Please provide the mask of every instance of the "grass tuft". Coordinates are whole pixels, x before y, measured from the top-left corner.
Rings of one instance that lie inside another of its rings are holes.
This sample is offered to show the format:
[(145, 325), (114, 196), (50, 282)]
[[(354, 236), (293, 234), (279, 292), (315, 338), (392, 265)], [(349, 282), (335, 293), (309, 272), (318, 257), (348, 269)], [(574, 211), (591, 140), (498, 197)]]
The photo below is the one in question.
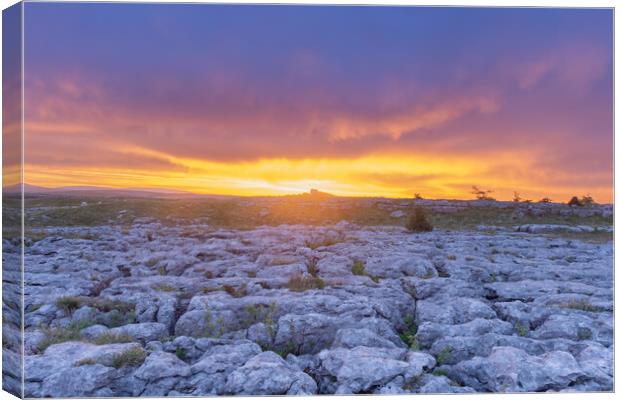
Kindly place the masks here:
[(413, 315), (407, 315), (403, 320), (405, 327), (400, 333), (399, 336), (404, 343), (412, 350), (419, 350), (419, 344), (417, 338), (417, 326)]
[(79, 297), (69, 296), (61, 297), (56, 300), (56, 306), (68, 315), (70, 315), (81, 306), (81, 301)]
[(373, 282), (378, 283), (382, 277), (378, 276), (369, 274), (365, 269), (365, 264), (364, 262), (360, 260), (356, 260), (353, 264), (351, 271), (354, 275), (359, 276), (366, 276), (370, 278)]
[(584, 299), (580, 300), (575, 300), (560, 304), (560, 307), (563, 308), (579, 310), (589, 312), (598, 312), (602, 311), (602, 309), (590, 303), (587, 300)]
[(130, 335), (123, 333), (119, 334), (107, 332), (98, 336), (91, 341), (95, 344), (100, 345), (116, 343), (129, 343), (135, 341)]
[(41, 343), (40, 342), (39, 348), (42, 352), (50, 346), (55, 344), (67, 342), (72, 341), (81, 341), (82, 339), (81, 335), (79, 330), (75, 329), (67, 328), (43, 328), (42, 331), (45, 337)]
[(85, 365), (92, 365), (96, 364), (96, 360), (95, 360), (91, 358), (85, 358), (76, 362), (75, 365), (77, 367)]
[(528, 335), (529, 331), (527, 327), (519, 322), (516, 322), (514, 326), (515, 331), (516, 331), (519, 336), (524, 337)]
[(288, 289), (295, 292), (302, 292), (307, 290), (316, 289), (324, 289), (325, 285), (324, 281), (318, 277), (314, 277), (310, 276), (308, 277), (300, 275), (297, 275), (290, 278), (287, 285)]
[(234, 286), (228, 285), (224, 285), (223, 288), (226, 293), (235, 298), (239, 298), (244, 297), (248, 295), (247, 291), (247, 287), (245, 284), (235, 288)]
[(172, 292), (176, 290), (174, 287), (168, 284), (164, 283), (156, 283), (158, 284), (154, 284), (151, 286), (154, 290), (159, 291), (168, 292)]
[(112, 366), (117, 369), (122, 367), (126, 365), (132, 366), (136, 366), (141, 365), (144, 361), (146, 357), (146, 352), (140, 347), (134, 347), (123, 352), (115, 356), (112, 361)]
[(450, 346), (446, 346), (439, 352), (436, 358), (437, 364), (438, 365), (442, 365), (446, 363), (449, 360), (453, 350), (454, 349)]

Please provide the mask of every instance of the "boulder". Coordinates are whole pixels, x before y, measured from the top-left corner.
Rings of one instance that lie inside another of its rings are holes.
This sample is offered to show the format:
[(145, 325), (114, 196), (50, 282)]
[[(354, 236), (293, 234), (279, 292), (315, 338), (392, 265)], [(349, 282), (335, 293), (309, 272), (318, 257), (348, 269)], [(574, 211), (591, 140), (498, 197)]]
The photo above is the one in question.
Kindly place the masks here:
[(405, 350), (397, 349), (373, 348), (360, 346), (352, 349), (339, 348), (330, 350), (324, 350), (318, 354), (320, 365), (321, 384), (322, 392), (345, 394), (366, 392), (371, 388), (385, 384), (399, 375), (405, 374), (410, 365), (402, 359), (406, 352)]
[(394, 348), (397, 347), (393, 342), (380, 336), (369, 329), (365, 328), (344, 328), (337, 331), (334, 340), (332, 344), (332, 348), (342, 347), (350, 349), (358, 346)]
[(525, 391), (530, 392), (553, 390), (558, 390), (582, 379), (586, 376), (575, 359), (570, 353), (559, 351), (553, 351), (540, 356), (530, 356), (525, 351), (510, 347), (495, 347), (488, 358), (476, 357), (471, 360), (462, 362), (450, 369), (449, 377), (466, 386), (472, 387), (478, 391), (509, 392)]
[(288, 364), (280, 357), (276, 354), (272, 352), (264, 352), (253, 357), (242, 366), (238, 368), (229, 375), (226, 382), (224, 390), (224, 394), (235, 395), (311, 395), (317, 393), (317, 388), (316, 384), (312, 378), (295, 367)]
[(167, 336), (168, 336), (168, 330), (165, 324), (160, 323), (156, 323), (146, 323), (130, 324), (115, 328), (109, 330), (109, 333), (116, 335), (127, 335), (134, 339), (143, 343), (160, 340)]
[(183, 380), (191, 375), (191, 367), (174, 355), (166, 352), (157, 351), (150, 354), (139, 369), (133, 374), (136, 379), (134, 390), (134, 396), (166, 396), (172, 390), (178, 386)]

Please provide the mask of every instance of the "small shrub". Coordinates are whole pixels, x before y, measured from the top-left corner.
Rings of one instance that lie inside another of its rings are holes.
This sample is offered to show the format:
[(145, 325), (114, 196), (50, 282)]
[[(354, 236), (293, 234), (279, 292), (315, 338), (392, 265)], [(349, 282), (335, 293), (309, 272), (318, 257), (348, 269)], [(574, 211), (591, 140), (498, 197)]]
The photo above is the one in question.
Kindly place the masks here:
[(224, 285), (223, 287), (224, 291), (233, 297), (238, 298), (239, 298), (247, 296), (247, 286), (244, 284), (237, 288), (234, 287), (230, 285)]
[(370, 278), (373, 282), (378, 283), (382, 277), (378, 276), (369, 274), (365, 269), (365, 265), (363, 261), (359, 260), (356, 260), (353, 265), (351, 269), (352, 273), (357, 276), (366, 276)]
[(279, 348), (275, 349), (275, 352), (281, 357), (285, 359), (288, 355), (289, 354), (295, 354), (297, 349), (297, 346), (291, 341), (287, 343), (280, 346)]
[(161, 266), (157, 268), (157, 272), (158, 274), (164, 276), (162, 275), (166, 275), (166, 268), (163, 266)]
[(317, 277), (319, 272), (317, 258), (313, 257), (308, 261), (307, 266), (307, 270), (310, 275), (314, 277)]
[(470, 193), (474, 194), (477, 200), (481, 200), (494, 201), (496, 200), (492, 197), (488, 195), (494, 191), (492, 190), (483, 190), (476, 186), (472, 186), (472, 192)]
[(225, 323), (224, 319), (220, 316), (215, 321), (212, 313), (210, 309), (205, 310), (205, 324), (204, 337), (219, 337), (223, 335), (226, 331), (225, 327)]
[(181, 347), (177, 347), (175, 351), (176, 356), (180, 359), (184, 361), (185, 361), (187, 356), (186, 351), (185, 349)]
[(99, 280), (101, 278), (94, 277), (96, 278), (92, 280), (95, 280), (96, 282), (93, 286), (90, 291), (90, 297), (98, 297), (101, 293), (101, 292), (109, 287), (113, 279), (109, 279)]
[(326, 247), (331, 246), (344, 241), (344, 237), (341, 235), (338, 237), (334, 238), (334, 237), (319, 239), (314, 239), (306, 240), (305, 242), (305, 246), (313, 250), (314, 250), (320, 247)]
[(583, 207), (584, 205), (580, 199), (576, 196), (573, 196), (569, 201), (567, 204), (570, 206), (574, 206)]
[(435, 376), (448, 376), (448, 372), (446, 370), (442, 369), (436, 369), (431, 373)]
[(365, 266), (364, 262), (360, 260), (356, 260), (353, 265), (352, 268), (352, 273), (359, 276), (362, 275), (366, 275)]
[(553, 201), (550, 198), (546, 197), (545, 197), (541, 199), (540, 198), (539, 203), (550, 203)]
[(61, 297), (56, 300), (56, 306), (68, 315), (70, 315), (81, 306), (81, 302), (79, 297), (67, 296), (69, 297)]
[(427, 232), (433, 230), (432, 224), (428, 221), (426, 213), (422, 207), (416, 207), (413, 214), (409, 218), (406, 225), (407, 230), (411, 232)]
[(255, 270), (249, 270), (251, 271), (247, 271), (247, 276), (251, 278), (255, 278), (257, 275), (257, 271)]
[(399, 336), (404, 343), (412, 350), (419, 350), (419, 346), (416, 335), (417, 333), (417, 326), (415, 323), (415, 319), (413, 315), (408, 315), (403, 318), (404, 328), (400, 333)]
[(291, 276), (286, 287), (290, 290), (296, 292), (300, 292), (313, 289), (324, 289), (325, 285), (324, 281), (320, 278), (311, 276), (307, 277), (301, 275)]
[(124, 324), (124, 316), (120, 311), (116, 310), (113, 310), (108, 313), (108, 317), (106, 322), (106, 326), (110, 327), (108, 328), (113, 328), (118, 327)]
[(404, 332), (399, 334), (400, 339), (409, 347), (409, 349), (416, 351), (419, 350), (419, 344), (416, 335), (411, 331), (406, 331)]
[(442, 365), (446, 363), (449, 359), (453, 349), (451, 346), (446, 346), (439, 352), (436, 358), (437, 364), (438, 365)]
[(112, 367), (116, 368), (120, 368), (126, 365), (133, 366), (137, 366), (142, 364), (146, 357), (146, 352), (140, 347), (134, 347), (123, 352), (115, 356), (112, 361)]
[(581, 203), (585, 206), (590, 205), (595, 203), (594, 199), (590, 195), (586, 195), (581, 198)]
[(519, 322), (517, 322), (516, 324), (515, 322), (514, 328), (518, 335), (522, 337), (523, 337), (527, 336), (528, 332), (529, 332), (527, 327)]
[(277, 305), (275, 301), (268, 305), (258, 304), (249, 304), (244, 307), (245, 315), (241, 320), (241, 324), (245, 329), (257, 323), (264, 323), (269, 331), (273, 331), (275, 334), (275, 320), (277, 309)]

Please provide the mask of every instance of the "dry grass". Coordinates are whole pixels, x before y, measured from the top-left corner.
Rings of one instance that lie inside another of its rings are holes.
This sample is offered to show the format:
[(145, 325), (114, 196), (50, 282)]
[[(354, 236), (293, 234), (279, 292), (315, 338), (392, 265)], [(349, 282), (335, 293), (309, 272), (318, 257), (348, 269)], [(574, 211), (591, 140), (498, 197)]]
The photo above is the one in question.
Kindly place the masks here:
[(560, 307), (563, 308), (579, 310), (589, 312), (599, 312), (603, 309), (592, 304), (586, 300), (575, 300), (560, 304)]
[(140, 347), (134, 347), (123, 352), (115, 356), (112, 361), (112, 367), (116, 368), (120, 368), (126, 365), (132, 366), (136, 366), (141, 365), (144, 361), (146, 357), (146, 352)]
[(126, 334), (116, 334), (107, 332), (98, 336), (92, 340), (92, 343), (99, 345), (118, 343), (129, 343), (135, 341), (132, 337)]
[[(374, 202), (359, 198), (311, 199), (301, 196), (285, 196), (274, 199), (254, 199), (250, 202), (246, 199), (235, 198), (225, 199), (187, 199), (91, 197), (47, 196), (28, 195), (25, 202), (25, 223), (33, 232), (40, 228), (51, 226), (95, 226), (113, 222), (119, 226), (129, 226), (135, 218), (152, 217), (164, 224), (175, 224), (179, 221), (206, 217), (212, 227), (251, 229), (260, 225), (302, 224), (311, 225), (331, 225), (343, 220), (364, 226), (381, 225), (404, 225), (406, 221), (390, 218), (391, 209), (379, 208)], [(585, 217), (550, 215), (540, 216), (524, 215), (515, 219), (514, 212), (520, 205), (503, 208), (490, 206), (484, 207), (469, 207), (450, 214), (431, 213), (427, 219), (435, 229), (463, 230), (482, 225), (509, 226), (529, 223), (604, 226), (611, 226), (613, 218), (599, 216)], [(8, 197), (5, 202), (7, 211), (6, 232), (8, 236), (11, 226), (17, 226), (20, 218), (19, 201)], [(335, 244), (332, 240), (307, 243), (312, 247)], [(260, 212), (266, 209), (269, 213), (267, 217), (260, 217)], [(88, 206), (80, 207), (81, 201), (86, 201)]]
[(290, 278), (287, 285), (288, 289), (295, 292), (300, 292), (308, 290), (317, 289), (324, 289), (325, 283), (322, 279), (318, 277), (297, 275)]

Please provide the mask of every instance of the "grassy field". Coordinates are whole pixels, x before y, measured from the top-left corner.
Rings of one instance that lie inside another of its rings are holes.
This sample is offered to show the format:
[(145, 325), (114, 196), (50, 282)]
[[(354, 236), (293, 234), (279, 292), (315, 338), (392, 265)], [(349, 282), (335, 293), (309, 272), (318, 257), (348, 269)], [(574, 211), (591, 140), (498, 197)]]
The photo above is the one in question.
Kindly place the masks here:
[[(319, 225), (329, 225), (344, 220), (361, 225), (387, 225), (404, 226), (407, 218), (391, 218), (390, 211), (379, 207), (373, 202), (366, 199), (340, 199), (336, 201), (310, 200), (293, 197), (272, 198), (190, 199), (133, 198), (43, 196), (33, 195), (25, 198), (25, 226), (32, 231), (32, 237), (40, 228), (63, 226), (94, 226), (112, 223), (123, 226), (129, 226), (137, 218), (147, 217), (156, 219), (165, 224), (182, 224), (187, 221), (199, 219), (215, 227), (249, 229), (262, 225), (298, 224)], [(613, 225), (613, 217), (605, 218), (599, 216), (585, 217), (550, 215), (541, 216), (525, 215), (515, 218), (514, 207), (503, 208), (488, 206), (484, 207), (472, 207), (453, 213), (445, 214), (428, 212), (428, 217), (435, 229), (452, 230), (467, 230), (483, 225), (506, 227), (521, 224), (555, 224), (601, 226)], [(10, 237), (20, 230), (19, 198), (5, 197), (3, 212), (5, 237)], [(610, 238), (611, 234), (595, 233), (588, 235), (595, 238)], [(575, 234), (585, 238), (587, 234)]]

